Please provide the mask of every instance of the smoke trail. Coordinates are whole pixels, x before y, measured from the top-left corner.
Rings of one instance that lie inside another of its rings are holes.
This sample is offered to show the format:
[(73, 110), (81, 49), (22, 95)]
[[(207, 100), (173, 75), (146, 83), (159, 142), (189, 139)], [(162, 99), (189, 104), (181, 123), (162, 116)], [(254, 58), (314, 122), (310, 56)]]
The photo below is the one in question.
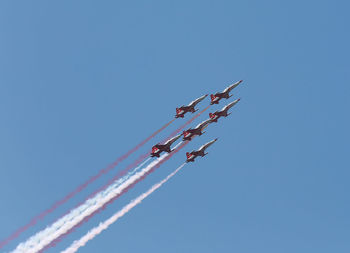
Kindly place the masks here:
[(103, 207), (97, 210), (90, 215), (86, 217), (80, 222), (64, 234), (60, 236), (54, 240), (48, 245), (44, 247), (40, 252), (39, 250), (40, 253), (51, 247), (54, 247), (59, 242), (66, 236), (73, 232), (75, 229), (79, 227), (86, 222), (95, 215), (106, 208), (109, 204), (113, 203), (117, 198), (121, 196), (125, 193), (130, 189), (135, 186), (138, 182), (143, 180), (146, 176), (150, 174), (156, 169), (160, 167), (163, 163), (171, 158), (174, 154), (180, 150), (186, 145), (189, 144), (187, 140), (186, 142), (182, 143), (179, 147), (158, 163), (150, 170), (144, 175), (132, 184), (125, 189), (121, 194), (113, 198), (109, 201), (103, 205)]
[(39, 240), (43, 236), (48, 235), (54, 232), (62, 227), (67, 223), (71, 222), (74, 218), (76, 216), (80, 215), (86, 211), (91, 205), (95, 205), (98, 199), (107, 194), (117, 187), (121, 185), (123, 183), (134, 174), (144, 165), (151, 159), (149, 158), (148, 158), (140, 164), (140, 165), (130, 172), (124, 177), (120, 179), (115, 181), (112, 185), (105, 190), (105, 191), (98, 194), (92, 198), (87, 199), (87, 200), (77, 207), (71, 210), (68, 213), (41, 232), (36, 234), (36, 239)]
[[(117, 180), (122, 177), (131, 169), (136, 167), (137, 166), (148, 157), (149, 157), (149, 152), (147, 152), (138, 157), (134, 162), (130, 164), (123, 170), (117, 173), (114, 177), (110, 179), (108, 183), (98, 189), (91, 194), (82, 202), (78, 204), (75, 208), (76, 208), (80, 205), (83, 205), (89, 199), (94, 197), (100, 192), (105, 190)], [(175, 135), (191, 123), (198, 117), (206, 110), (210, 107), (207, 107), (190, 119), (177, 129), (173, 132), (172, 132), (170, 136), (165, 139), (166, 140), (167, 140)], [(70, 209), (65, 215), (70, 212), (75, 209)], [(61, 216), (60, 219), (62, 218)]]
[(18, 229), (11, 235), (0, 242), (0, 249), (13, 240), (29, 228), (35, 225), (38, 221), (42, 219), (46, 216), (65, 203), (77, 194), (86, 188), (87, 186), (95, 181), (103, 175), (107, 173), (132, 154), (159, 133), (171, 124), (175, 119), (173, 119), (152, 134), (126, 153), (120, 157), (111, 164), (104, 169), (100, 170), (97, 174), (89, 178), (87, 181), (80, 185), (74, 190), (68, 194), (63, 198), (55, 203), (48, 209), (42, 212), (38, 215), (30, 220), (27, 224), (23, 226)]
[(103, 207), (97, 210), (90, 215), (86, 217), (80, 222), (64, 234), (60, 236), (54, 240), (48, 245), (44, 247), (40, 252), (39, 250), (40, 253), (51, 247), (54, 247), (59, 242), (66, 236), (73, 232), (75, 229), (79, 227), (86, 222), (95, 215), (106, 208), (109, 204), (113, 203), (117, 198), (121, 196), (125, 193), (130, 189), (134, 187), (137, 183), (143, 180), (147, 175), (151, 174), (154, 170), (158, 168), (166, 161), (170, 159), (173, 155), (184, 147), (188, 143), (187, 141), (181, 144), (179, 143), (176, 147), (180, 145), (178, 148), (171, 153), (158, 163), (151, 169), (136, 181), (132, 184), (127, 187), (121, 194), (113, 198), (109, 201), (103, 205)]
[[(85, 203), (90, 199), (94, 198), (98, 193), (103, 191), (105, 190), (117, 180), (122, 177), (126, 175), (127, 172), (133, 168), (142, 166), (145, 162), (141, 165), (138, 165), (143, 161), (148, 157), (149, 157), (149, 152), (143, 154), (139, 157), (134, 162), (130, 164), (123, 170), (119, 172), (112, 178), (108, 181), (108, 183), (98, 189), (91, 194), (82, 202), (78, 204), (75, 208), (68, 211), (63, 217), (69, 213), (73, 212), (76, 208)], [(208, 109), (208, 107), (203, 110), (190, 119), (177, 129), (168, 137), (164, 140), (167, 140), (175, 135), (191, 123), (206, 110)], [(63, 218), (61, 216), (57, 221)], [(145, 161), (147, 162), (149, 159)]]
[[(115, 199), (119, 197), (119, 196), (114, 197), (110, 202), (106, 203), (104, 207), (98, 210), (91, 215), (87, 217), (84, 218), (80, 223), (75, 226), (70, 230), (57, 238), (47, 246), (45, 246), (41, 252), (47, 249), (47, 248), (55, 246), (63, 237), (72, 232), (78, 227), (82, 224), (88, 221), (90, 218), (103, 209), (110, 203), (112, 203)], [(173, 155), (185, 146), (188, 142), (187, 141), (183, 143), (178, 147), (178, 146), (181, 142), (176, 146), (174, 152), (170, 153), (170, 155), (163, 160), (156, 164), (154, 168), (139, 179), (131, 185), (124, 190), (122, 194), (127, 191), (131, 188), (138, 182), (142, 180), (149, 174), (163, 163), (166, 161)], [(173, 132), (166, 140), (174, 136), (192, 122), (210, 107), (211, 106), (208, 106), (205, 108), (190, 119), (184, 124)], [(112, 179), (112, 181), (117, 179), (119, 177), (126, 173), (129, 169), (136, 165), (143, 159), (149, 155), (149, 153), (140, 156), (135, 162), (119, 173), (118, 174), (117, 176)], [(207, 126), (203, 128), (204, 130)]]
[[(106, 174), (124, 160), (163, 130), (176, 120), (174, 119), (167, 123), (151, 135), (136, 146), (120, 157), (111, 164), (104, 169), (100, 170), (97, 174), (91, 177), (84, 183), (80, 185), (74, 190), (68, 194), (63, 198), (55, 203), (49, 208), (30, 220), (27, 224), (21, 227), (8, 237), (1, 241), (0, 242), (0, 249), (16, 238), (29, 228), (33, 226), (39, 221), (65, 203), (69, 200), (103, 175)], [(205, 111), (211, 106), (208, 106), (184, 124), (179, 128), (172, 132), (169, 138), (174, 136), (191, 123)], [(138, 158), (137, 162), (133, 164), (135, 166), (146, 158), (149, 154), (145, 154)], [(128, 170), (124, 170), (117, 176), (120, 177), (126, 174)], [(93, 193), (96, 194), (96, 192)]]
[[(32, 253), (44, 250), (51, 246), (55, 245), (56, 242), (60, 241), (61, 238), (71, 232), (77, 227), (88, 220), (94, 215), (105, 208), (105, 207), (131, 188), (138, 182), (143, 179), (157, 168), (164, 162), (170, 158), (170, 157), (179, 150), (178, 148), (173, 152), (169, 154), (165, 154), (156, 160), (152, 162), (143, 169), (130, 177), (130, 178), (116, 188), (111, 191), (107, 192), (105, 191), (99, 194), (92, 206), (91, 206), (82, 213), (76, 216), (71, 220), (67, 222), (61, 226), (53, 225), (31, 237), (25, 242), (20, 244), (13, 252), (20, 253)], [(176, 147), (182, 148), (184, 145), (180, 143)]]
[[(85, 203), (91, 198), (95, 196), (99, 191), (104, 190), (108, 187), (113, 184), (113, 182), (124, 175), (132, 168), (136, 166), (150, 154), (148, 153), (141, 155), (136, 161), (127, 167), (127, 168), (120, 172), (114, 177), (110, 180), (108, 184), (104, 186), (100, 189), (97, 191), (96, 191), (91, 195), (88, 198), (85, 202)], [(205, 111), (210, 107), (208, 106), (189, 120), (184, 124), (173, 132), (170, 136), (174, 136), (188, 125), (191, 123)], [(54, 224), (55, 224), (59, 223), (64, 216), (63, 217), (57, 220)], [(76, 209), (73, 209), (69, 211), (68, 214), (74, 212), (72, 211)], [(30, 238), (32, 238), (39, 234), (40, 232), (35, 235)], [(27, 240), (27, 241), (28, 242), (30, 239)], [(23, 245), (23, 242), (22, 244), (19, 245)], [(173, 154), (175, 152), (174, 150)], [(59, 224), (62, 225), (62, 223)], [(59, 240), (60, 239), (56, 240), (59, 241)], [(19, 246), (16, 248), (17, 249)]]
[(173, 172), (164, 179), (158, 183), (154, 185), (146, 192), (142, 194), (133, 200), (116, 213), (111, 217), (102, 223), (102, 222), (96, 227), (92, 229), (86, 234), (78, 240), (73, 242), (73, 244), (60, 253), (73, 253), (77, 251), (81, 247), (85, 246), (86, 243), (91, 240), (105, 230), (111, 225), (116, 222), (116, 221), (127, 213), (133, 208), (142, 202), (146, 198), (155, 191), (159, 188), (171, 178), (179, 171), (184, 167), (186, 163), (184, 163)]
[[(125, 169), (121, 171), (108, 182), (107, 184), (96, 191), (91, 195), (90, 194), (89, 198), (92, 196), (105, 189), (116, 180), (121, 177), (125, 175), (129, 170), (139, 165), (141, 161), (142, 161), (148, 157), (149, 156), (149, 152), (148, 152), (139, 156), (132, 164), (128, 165)], [(181, 126), (175, 130), (165, 139), (161, 142), (163, 143), (177, 134), (182, 130), (188, 125), (190, 124), (198, 117), (210, 107), (211, 106), (207, 106), (207, 107), (198, 113), (193, 117), (186, 122)]]

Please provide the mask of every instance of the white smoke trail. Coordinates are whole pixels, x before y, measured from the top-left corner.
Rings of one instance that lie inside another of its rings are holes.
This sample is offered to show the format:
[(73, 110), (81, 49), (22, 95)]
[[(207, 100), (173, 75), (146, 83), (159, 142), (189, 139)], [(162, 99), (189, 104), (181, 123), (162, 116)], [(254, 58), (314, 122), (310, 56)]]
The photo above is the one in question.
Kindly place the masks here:
[[(54, 224), (31, 237), (27, 241), (20, 243), (12, 253), (37, 253), (56, 239), (68, 232), (82, 221), (84, 220), (84, 218), (92, 214), (98, 210), (102, 207), (108, 202), (122, 193), (126, 189), (149, 172), (155, 166), (170, 154), (166, 153), (157, 159), (152, 162), (143, 169), (130, 177), (123, 183), (114, 189), (113, 189), (107, 193), (106, 191), (100, 192), (91, 206), (90, 206), (81, 213), (79, 213), (75, 216), (68, 222), (65, 223), (58, 227), (57, 225), (53, 226)], [(175, 149), (181, 145), (182, 141), (173, 148)]]
[(111, 217), (102, 223), (102, 222), (96, 227), (92, 229), (86, 234), (78, 240), (73, 242), (73, 244), (63, 251), (60, 253), (72, 253), (76, 252), (79, 248), (85, 246), (86, 243), (91, 240), (99, 234), (106, 229), (120, 218), (127, 213), (133, 208), (139, 204), (146, 198), (165, 183), (172, 177), (180, 170), (183, 168), (186, 163), (184, 163), (173, 172), (170, 174), (164, 179), (158, 183), (154, 185), (146, 192), (142, 194), (125, 206)]
[[(15, 253), (24, 253), (37, 252), (56, 238), (63, 233), (68, 230), (88, 215), (102, 205), (100, 204), (106, 202), (114, 196), (122, 192), (126, 187), (121, 187), (123, 183), (126, 183), (138, 170), (150, 160), (150, 158), (148, 158), (137, 167), (122, 178), (117, 180), (110, 186), (106, 189), (95, 196), (85, 201), (83, 204), (72, 210), (66, 215), (61, 218), (43, 230), (37, 233), (24, 242), (19, 244), (16, 249), (11, 252)], [(130, 186), (130, 183), (126, 184)], [(149, 166), (145, 167), (148, 168)]]

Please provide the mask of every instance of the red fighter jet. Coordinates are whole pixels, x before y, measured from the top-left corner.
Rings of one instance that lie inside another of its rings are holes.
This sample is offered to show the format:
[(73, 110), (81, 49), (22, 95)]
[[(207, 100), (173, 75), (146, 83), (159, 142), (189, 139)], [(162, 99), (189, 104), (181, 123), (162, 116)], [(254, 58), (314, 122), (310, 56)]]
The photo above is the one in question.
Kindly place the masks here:
[(228, 113), (228, 110), (232, 107), (237, 104), (240, 99), (236, 99), (236, 100), (223, 107), (220, 111), (217, 111), (213, 113), (209, 113), (209, 116), (211, 120), (211, 122), (217, 122), (220, 117), (226, 117), (232, 113)]
[(197, 151), (193, 151), (189, 153), (189, 152), (186, 153), (187, 161), (186, 159), (187, 164), (189, 162), (194, 162), (195, 158), (199, 156), (203, 157), (209, 153), (205, 153), (205, 150), (211, 145), (218, 140), (217, 139), (217, 138), (201, 146)]
[(207, 126), (207, 125), (211, 123), (211, 119), (208, 119), (199, 124), (193, 129), (191, 129), (191, 128), (183, 132), (184, 138), (183, 136), (183, 141), (191, 141), (194, 136), (198, 135), (202, 135), (204, 132), (201, 131)]
[(159, 144), (159, 143), (152, 147), (151, 156), (152, 157), (160, 157), (160, 155), (162, 152), (166, 152), (169, 153), (173, 151), (172, 149), (171, 151), (171, 145), (177, 140), (181, 137), (181, 134), (170, 139), (163, 144)]
[(222, 92), (217, 92), (217, 93), (213, 95), (213, 94), (210, 95), (211, 99), (211, 105), (216, 104), (218, 104), (221, 99), (223, 98), (227, 99), (231, 97), (232, 95), (229, 94), (232, 90), (240, 84), (243, 80), (241, 80), (233, 84), (228, 87)]
[(195, 108), (195, 106), (205, 98), (209, 95), (205, 95), (193, 101), (188, 105), (186, 106), (182, 106), (178, 108), (176, 108), (176, 113), (175, 118), (179, 118), (180, 116), (182, 119), (187, 112), (191, 112), (193, 113), (197, 111)]

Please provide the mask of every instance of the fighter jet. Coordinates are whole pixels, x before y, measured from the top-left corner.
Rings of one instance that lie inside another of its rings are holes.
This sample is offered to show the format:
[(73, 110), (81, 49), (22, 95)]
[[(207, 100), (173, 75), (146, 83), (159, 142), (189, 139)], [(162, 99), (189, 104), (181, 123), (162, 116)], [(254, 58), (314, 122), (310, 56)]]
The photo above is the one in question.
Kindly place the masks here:
[(241, 80), (233, 84), (228, 87), (222, 92), (217, 92), (217, 93), (213, 95), (213, 94), (210, 95), (211, 99), (211, 105), (216, 104), (218, 104), (221, 99), (223, 98), (227, 99), (231, 97), (232, 95), (229, 94), (232, 90), (240, 84), (243, 80)]
[(228, 113), (228, 110), (232, 107), (237, 104), (240, 99), (237, 99), (222, 108), (220, 111), (217, 111), (213, 113), (209, 113), (209, 116), (211, 120), (211, 122), (217, 122), (220, 117), (226, 117), (232, 113)]
[(205, 150), (211, 145), (218, 140), (217, 139), (217, 138), (201, 146), (197, 151), (193, 151), (189, 153), (188, 151), (186, 154), (187, 158), (186, 162), (194, 162), (195, 158), (199, 156), (203, 157), (209, 153), (205, 153)]
[(202, 131), (207, 125), (211, 123), (211, 119), (208, 119), (199, 124), (193, 129), (191, 129), (191, 128), (183, 132), (184, 137), (183, 138), (184, 142), (186, 140), (191, 141), (193, 137), (197, 135), (201, 135), (205, 132), (202, 132)]
[(193, 113), (197, 111), (195, 108), (195, 106), (205, 98), (209, 95), (205, 95), (191, 102), (189, 105), (185, 106), (184, 105), (178, 108), (176, 108), (176, 113), (175, 118), (179, 118), (180, 116), (182, 119), (187, 112), (191, 112)]
[(173, 151), (172, 149), (171, 151), (171, 145), (177, 140), (181, 137), (181, 134), (170, 139), (163, 144), (159, 144), (159, 143), (152, 147), (151, 156), (152, 157), (160, 157), (160, 155), (162, 152), (166, 152), (169, 153)]

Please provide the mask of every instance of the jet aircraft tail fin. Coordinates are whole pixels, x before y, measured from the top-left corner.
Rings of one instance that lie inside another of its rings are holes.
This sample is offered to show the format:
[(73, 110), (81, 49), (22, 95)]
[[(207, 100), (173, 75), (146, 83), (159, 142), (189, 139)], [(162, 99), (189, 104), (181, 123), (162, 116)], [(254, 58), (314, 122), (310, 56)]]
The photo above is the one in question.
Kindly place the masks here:
[(159, 149), (158, 148), (154, 146), (153, 148), (152, 146), (152, 153), (156, 153)]

